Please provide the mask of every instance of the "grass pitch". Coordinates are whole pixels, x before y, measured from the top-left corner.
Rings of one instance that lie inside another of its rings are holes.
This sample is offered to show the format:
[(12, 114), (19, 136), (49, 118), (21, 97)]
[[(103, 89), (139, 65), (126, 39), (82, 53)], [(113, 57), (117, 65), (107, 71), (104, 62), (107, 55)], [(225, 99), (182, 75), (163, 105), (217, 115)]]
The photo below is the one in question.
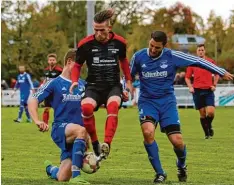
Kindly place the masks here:
[[(200, 125), (198, 112), (192, 109), (180, 109), (179, 112), (184, 140), (187, 145), (188, 154), (187, 158), (188, 172), (188, 182), (182, 184), (214, 184), (234, 184), (234, 108), (216, 108), (216, 116), (213, 123), (215, 131), (214, 139), (205, 140), (203, 132)], [(57, 184), (61, 185), (69, 183), (59, 183), (47, 178), (43, 165), (43, 163), (46, 159), (51, 160), (54, 164), (59, 165), (60, 151), (52, 141), (50, 137), (50, 133), (40, 133), (34, 124), (24, 123), (17, 124), (12, 121), (18, 115), (18, 108), (2, 108), (2, 123), (1, 127), (2, 137), (2, 147), (1, 176), (3, 185), (46, 185)], [(143, 144), (143, 139), (138, 120), (138, 113), (136, 108), (121, 109), (119, 117), (119, 126), (113, 142), (110, 155), (107, 160), (102, 162), (101, 167), (97, 173), (90, 175), (83, 173), (84, 178), (94, 185), (147, 185), (153, 184), (154, 172), (148, 160)], [(165, 135), (160, 133), (157, 127), (156, 136), (156, 140), (159, 146), (162, 165), (168, 175), (167, 184), (179, 184), (176, 174), (176, 168), (175, 164), (176, 158), (171, 145)], [(96, 123), (98, 131), (99, 140), (103, 142), (104, 127), (106, 112), (103, 108), (96, 113)]]

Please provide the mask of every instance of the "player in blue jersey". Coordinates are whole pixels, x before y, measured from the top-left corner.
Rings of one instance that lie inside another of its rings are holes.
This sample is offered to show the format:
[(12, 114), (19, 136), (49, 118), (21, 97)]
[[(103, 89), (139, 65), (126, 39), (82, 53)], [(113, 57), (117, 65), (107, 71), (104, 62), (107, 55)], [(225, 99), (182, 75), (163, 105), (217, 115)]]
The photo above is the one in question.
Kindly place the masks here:
[(27, 122), (32, 122), (29, 114), (28, 109), (27, 103), (30, 93), (30, 91), (31, 89), (33, 93), (34, 91), (33, 83), (29, 74), (25, 72), (25, 66), (21, 65), (19, 67), (19, 73), (21, 73), (17, 76), (17, 80), (15, 85), (13, 94), (11, 95), (12, 99), (17, 89), (21, 90), (20, 91), (20, 105), (19, 109), (18, 118), (14, 120), (14, 122), (19, 123), (22, 121), (22, 116), (24, 109), (27, 117)]
[(54, 121), (52, 127), (51, 136), (54, 142), (61, 150), (61, 164), (59, 168), (51, 164), (51, 162), (47, 161), (45, 163), (47, 175), (51, 178), (60, 181), (69, 181), (70, 183), (81, 184), (91, 184), (81, 178), (80, 172), (83, 162), (83, 157), (85, 152), (86, 146), (85, 138), (87, 138), (87, 134), (86, 130), (83, 125), (81, 114), (81, 104), (80, 104), (83, 91), (84, 91), (84, 82), (79, 80), (79, 88), (74, 89), (73, 94), (69, 94), (69, 89), (71, 85), (70, 74), (73, 67), (75, 63), (76, 50), (71, 49), (73, 50), (69, 50), (65, 56), (64, 62), (64, 68), (62, 74), (53, 80), (49, 81), (36, 92), (29, 101), (29, 110), (33, 120), (38, 127), (40, 131), (44, 132), (49, 130), (49, 125), (44, 122), (40, 120), (37, 112), (38, 108), (38, 103), (42, 102), (46, 98), (52, 94), (53, 99), (51, 99), (51, 105), (54, 110)]
[(141, 127), (144, 138), (144, 145), (149, 157), (150, 162), (156, 173), (156, 178), (154, 179), (154, 183), (161, 183), (165, 181), (167, 176), (163, 169), (159, 158), (158, 147), (155, 139), (155, 131), (158, 122), (161, 128), (161, 131), (166, 133), (168, 138), (174, 147), (174, 151), (177, 157), (178, 177), (179, 181), (187, 181), (186, 156), (186, 147), (183, 141), (180, 128), (180, 123), (176, 103), (176, 98), (174, 94), (173, 82), (174, 80), (177, 68), (188, 66), (196, 66), (204, 68), (223, 77), (224, 79), (229, 80), (233, 79), (233, 75), (222, 69), (201, 58), (190, 55), (177, 51), (165, 48), (167, 41), (167, 37), (165, 33), (160, 31), (156, 31), (151, 34), (151, 38), (149, 42), (149, 48), (142, 49), (133, 55), (131, 63), (131, 75), (134, 77), (138, 72), (140, 79), (140, 95), (138, 105)]

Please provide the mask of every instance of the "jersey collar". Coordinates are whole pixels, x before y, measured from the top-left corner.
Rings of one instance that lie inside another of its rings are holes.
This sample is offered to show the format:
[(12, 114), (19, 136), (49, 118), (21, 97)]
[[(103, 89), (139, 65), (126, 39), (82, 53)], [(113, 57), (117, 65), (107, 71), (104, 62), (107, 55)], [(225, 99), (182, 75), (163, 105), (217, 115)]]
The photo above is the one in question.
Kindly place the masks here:
[(26, 72), (25, 72), (21, 74), (20, 72), (20, 76), (22, 76), (26, 74)]
[(147, 48), (147, 54), (152, 60), (156, 60), (160, 58), (163, 54), (164, 50), (164, 47), (159, 57), (155, 58), (152, 58), (149, 53), (149, 48)]
[(71, 80), (66, 78), (61, 75), (59, 75), (61, 78), (69, 82), (71, 82)]

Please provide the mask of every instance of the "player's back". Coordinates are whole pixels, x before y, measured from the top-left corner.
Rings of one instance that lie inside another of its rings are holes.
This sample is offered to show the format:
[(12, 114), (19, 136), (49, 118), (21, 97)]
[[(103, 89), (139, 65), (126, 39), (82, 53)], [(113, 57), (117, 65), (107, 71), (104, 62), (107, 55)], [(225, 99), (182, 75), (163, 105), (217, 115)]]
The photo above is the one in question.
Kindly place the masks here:
[[(53, 94), (53, 98), (51, 101), (51, 105), (54, 110), (54, 122), (55, 126), (60, 123), (82, 123), (81, 110), (81, 95), (84, 89), (80, 84), (79, 88), (76, 88), (73, 93), (74, 94), (70, 94), (69, 89), (71, 85), (71, 81), (61, 76), (60, 76), (55, 79), (46, 83), (45, 85), (38, 90), (39, 91), (32, 96), (36, 97), (40, 103), (47, 95), (52, 93)], [(79, 83), (82, 84), (84, 83)]]
[[(141, 88), (140, 92), (140, 96), (152, 98), (164, 96), (167, 94), (174, 94), (174, 91), (173, 84), (176, 72), (177, 67), (173, 61), (173, 57), (170, 49), (164, 48), (162, 53), (159, 57), (155, 58), (150, 57), (148, 48), (144, 48), (136, 53), (135, 54), (132, 60), (131, 67), (131, 72), (135, 70), (139, 73), (139, 77), (141, 82), (140, 87)], [(132, 66), (134, 65), (135, 67)]]

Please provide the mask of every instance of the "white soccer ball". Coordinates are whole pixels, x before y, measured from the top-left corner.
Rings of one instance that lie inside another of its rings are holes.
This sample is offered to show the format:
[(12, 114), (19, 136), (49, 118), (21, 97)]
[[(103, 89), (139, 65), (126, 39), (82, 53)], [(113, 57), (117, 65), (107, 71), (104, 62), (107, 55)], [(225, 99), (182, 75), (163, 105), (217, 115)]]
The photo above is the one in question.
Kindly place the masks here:
[(85, 154), (83, 160), (83, 165), (81, 169), (82, 169), (82, 171), (88, 174), (91, 174), (96, 172), (100, 167), (100, 163), (97, 159), (97, 158), (93, 152), (88, 152), (86, 153)]

